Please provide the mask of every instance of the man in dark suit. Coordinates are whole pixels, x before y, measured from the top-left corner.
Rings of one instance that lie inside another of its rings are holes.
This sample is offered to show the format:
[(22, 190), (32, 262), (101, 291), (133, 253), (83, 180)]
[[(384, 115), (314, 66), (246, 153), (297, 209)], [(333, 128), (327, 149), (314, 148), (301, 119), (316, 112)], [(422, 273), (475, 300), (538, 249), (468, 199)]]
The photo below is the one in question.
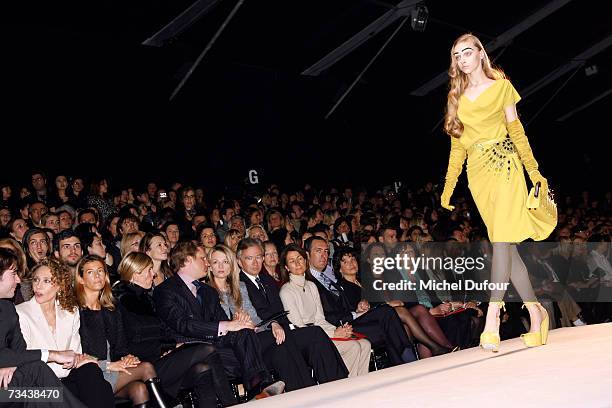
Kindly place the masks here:
[[(338, 351), (333, 343), (321, 328), (317, 326), (298, 328), (292, 328), (287, 317), (283, 315), (271, 324), (272, 332), (277, 343), (290, 342), (304, 357), (307, 364), (311, 367), (318, 382), (322, 383), (348, 377), (348, 371)], [(277, 286), (272, 278), (266, 274), (260, 274), (262, 267), (264, 251), (261, 242), (255, 239), (245, 238), (239, 243), (237, 251), (238, 263), (241, 268), (240, 279), (245, 283), (251, 301), (261, 319), (265, 320), (284, 310)]]
[[(241, 318), (229, 321), (219, 302), (219, 297), (215, 290), (200, 281), (209, 269), (204, 249), (192, 241), (178, 243), (171, 253), (171, 264), (177, 274), (166, 280), (154, 290), (154, 301), (157, 315), (174, 333), (176, 343), (200, 342), (204, 341), (215, 345), (229, 376), (242, 377), (247, 390), (252, 395), (265, 393), (280, 392), (278, 385), (265, 389), (274, 383), (263, 361), (261, 346), (253, 330), (254, 324)], [(231, 405), (233, 401), (220, 401), (225, 405)]]
[(20, 280), (17, 274), (17, 267), (18, 261), (16, 256), (10, 249), (0, 248), (0, 388), (31, 387), (50, 387), (62, 389), (63, 403), (27, 402), (20, 405), (15, 402), (15, 406), (34, 407), (38, 408), (63, 406), (68, 407), (85, 407), (61, 382), (45, 362), (55, 362), (62, 365), (66, 368), (75, 366), (78, 361), (78, 355), (72, 351), (32, 350), (27, 350), (25, 341), (22, 335), (17, 314), (14, 305), (9, 299), (14, 296), (15, 289)]
[(368, 302), (363, 300), (358, 304), (357, 310), (351, 310), (350, 303), (344, 293), (344, 289), (337, 280), (332, 269), (328, 264), (329, 254), (329, 247), (326, 240), (318, 236), (314, 236), (305, 241), (305, 248), (309, 256), (310, 270), (306, 273), (311, 275), (313, 281), (318, 289), (326, 320), (336, 326), (349, 322), (355, 331), (365, 334), (373, 346), (385, 345), (392, 365), (396, 365), (415, 360), (412, 345), (396, 312), (391, 306), (383, 305), (370, 310)]

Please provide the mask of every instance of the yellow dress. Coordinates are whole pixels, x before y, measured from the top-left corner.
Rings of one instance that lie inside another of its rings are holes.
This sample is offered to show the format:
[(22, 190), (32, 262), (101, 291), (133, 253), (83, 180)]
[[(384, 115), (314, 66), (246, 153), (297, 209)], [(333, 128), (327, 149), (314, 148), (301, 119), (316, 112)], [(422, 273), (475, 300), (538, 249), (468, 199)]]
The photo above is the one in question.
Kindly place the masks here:
[(460, 138), (451, 137), (451, 156), (463, 155), (464, 160), (467, 152), (467, 169), (468, 185), (479, 212), (487, 228), (490, 242), (520, 242), (528, 238), (539, 240), (546, 239), (555, 226), (542, 225), (534, 218), (526, 207), (526, 202), (528, 194), (522, 162), (508, 134), (504, 108), (518, 102), (521, 98), (511, 83), (504, 78), (496, 81), (485, 90), (473, 101), (464, 95), (460, 96), (457, 114), (464, 126), (464, 132)]

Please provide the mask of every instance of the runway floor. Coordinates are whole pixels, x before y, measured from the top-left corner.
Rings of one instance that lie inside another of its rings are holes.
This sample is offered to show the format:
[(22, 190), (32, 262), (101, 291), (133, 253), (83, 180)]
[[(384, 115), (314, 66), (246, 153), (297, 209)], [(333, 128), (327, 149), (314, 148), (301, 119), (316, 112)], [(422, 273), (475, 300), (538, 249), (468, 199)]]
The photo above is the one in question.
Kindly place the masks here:
[(253, 407), (318, 407), (370, 407), (481, 407), (486, 408), (509, 407), (517, 408), (536, 407), (612, 407), (612, 323), (557, 329), (550, 332), (548, 344), (538, 348), (526, 348), (519, 338), (503, 341), (499, 353), (487, 352), (480, 348), (474, 348), (370, 373), (364, 376), (337, 381), (249, 403)]

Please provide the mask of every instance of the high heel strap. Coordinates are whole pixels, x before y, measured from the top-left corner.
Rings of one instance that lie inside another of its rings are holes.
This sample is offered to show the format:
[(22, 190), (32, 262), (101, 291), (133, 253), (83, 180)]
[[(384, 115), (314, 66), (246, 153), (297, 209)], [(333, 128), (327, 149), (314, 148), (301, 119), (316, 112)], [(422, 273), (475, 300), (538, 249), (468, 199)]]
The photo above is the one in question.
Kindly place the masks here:
[(530, 305), (534, 305), (541, 306), (540, 302), (538, 301), (524, 301), (522, 307), (520, 308), (524, 308), (529, 306)]

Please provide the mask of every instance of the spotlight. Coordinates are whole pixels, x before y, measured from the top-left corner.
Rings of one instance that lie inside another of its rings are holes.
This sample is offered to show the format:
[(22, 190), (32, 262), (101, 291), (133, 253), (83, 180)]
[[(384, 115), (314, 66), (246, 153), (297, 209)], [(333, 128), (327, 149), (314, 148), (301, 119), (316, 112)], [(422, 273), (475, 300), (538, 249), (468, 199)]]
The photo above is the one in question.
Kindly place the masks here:
[(598, 73), (598, 69), (597, 65), (592, 65), (585, 68), (585, 72), (586, 76), (589, 76), (594, 75)]
[(423, 4), (419, 4), (411, 10), (411, 26), (414, 31), (423, 32), (426, 26), (429, 14), (427, 7)]

